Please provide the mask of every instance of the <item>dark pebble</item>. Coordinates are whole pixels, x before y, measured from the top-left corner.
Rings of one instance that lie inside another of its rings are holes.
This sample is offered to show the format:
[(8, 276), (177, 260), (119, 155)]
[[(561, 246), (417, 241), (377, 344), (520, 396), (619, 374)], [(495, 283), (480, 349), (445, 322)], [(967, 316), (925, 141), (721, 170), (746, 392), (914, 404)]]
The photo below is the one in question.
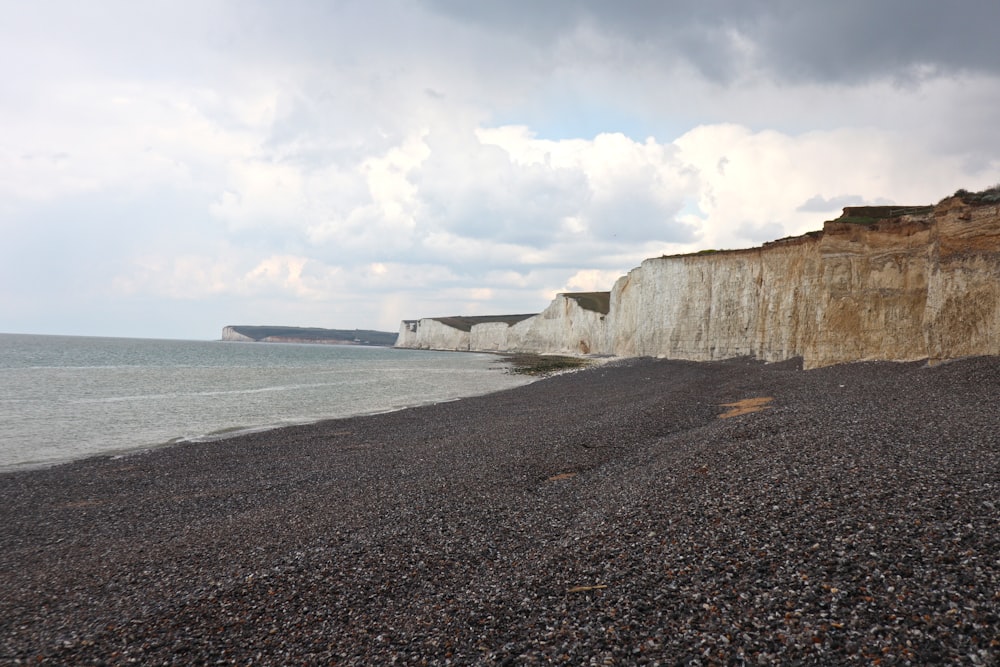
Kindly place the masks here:
[[(0, 477), (0, 664), (342, 664), (649, 664), (998, 664), (1000, 638), (1000, 358), (975, 358), (930, 368), (920, 364), (860, 363), (802, 372), (795, 363), (624, 361), (550, 378), (511, 391), (377, 416), (333, 421), (207, 443), (182, 445), (116, 459), (100, 458)], [(722, 404), (765, 395), (774, 399), (764, 411), (719, 420)]]

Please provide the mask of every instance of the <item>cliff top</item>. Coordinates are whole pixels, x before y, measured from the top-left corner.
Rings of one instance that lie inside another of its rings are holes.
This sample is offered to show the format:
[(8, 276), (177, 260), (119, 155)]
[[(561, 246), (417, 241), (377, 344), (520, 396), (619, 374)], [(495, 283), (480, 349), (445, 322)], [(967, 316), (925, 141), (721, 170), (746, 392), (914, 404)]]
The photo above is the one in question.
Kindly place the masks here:
[(535, 316), (535, 314), (519, 314), (515, 315), (477, 316), (454, 316), (429, 318), (433, 320), (462, 331), (470, 332), (473, 325), (488, 323), (504, 323), (510, 326), (524, 320)]
[[(994, 186), (979, 192), (972, 192), (962, 189), (957, 190), (952, 197), (961, 199), (963, 203), (974, 206), (989, 205), (994, 205), (1000, 203), (1000, 183)], [(945, 198), (941, 203), (951, 198)]]
[(720, 253), (737, 253), (756, 252), (763, 248), (773, 247), (777, 245), (796, 245), (820, 240), (826, 232), (830, 232), (847, 225), (856, 225), (870, 227), (878, 226), (886, 231), (892, 229), (886, 225), (931, 223), (936, 210), (955, 199), (968, 206), (984, 206), (1000, 204), (1000, 184), (982, 191), (974, 192), (960, 189), (950, 196), (943, 199), (936, 205), (877, 205), (844, 207), (840, 217), (824, 223), (824, 229), (814, 231), (798, 236), (787, 237), (763, 243), (761, 246), (737, 249), (707, 249), (692, 253), (686, 253), (661, 256), (665, 258), (678, 258), (695, 257)]
[(610, 312), (610, 292), (578, 292), (574, 293), (562, 293), (561, 296), (575, 300), (581, 308), (606, 315)]
[(872, 225), (882, 221), (898, 220), (905, 217), (911, 220), (915, 218), (924, 219), (929, 219), (933, 212), (935, 207), (931, 205), (921, 206), (904, 206), (892, 205), (890, 206), (867, 206), (845, 207), (840, 217), (830, 222), (863, 225)]

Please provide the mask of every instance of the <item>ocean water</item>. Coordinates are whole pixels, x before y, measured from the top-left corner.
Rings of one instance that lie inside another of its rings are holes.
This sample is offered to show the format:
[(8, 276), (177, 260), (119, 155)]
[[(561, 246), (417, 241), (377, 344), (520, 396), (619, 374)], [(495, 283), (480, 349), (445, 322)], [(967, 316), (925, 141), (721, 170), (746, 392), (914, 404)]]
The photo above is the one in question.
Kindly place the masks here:
[(504, 372), (502, 361), (493, 355), (334, 345), (242, 343), (0, 334), (0, 471), (60, 462), (95, 455), (122, 453), (180, 441), (218, 438), (232, 433), (384, 411), (481, 394), (525, 384), (530, 379)]

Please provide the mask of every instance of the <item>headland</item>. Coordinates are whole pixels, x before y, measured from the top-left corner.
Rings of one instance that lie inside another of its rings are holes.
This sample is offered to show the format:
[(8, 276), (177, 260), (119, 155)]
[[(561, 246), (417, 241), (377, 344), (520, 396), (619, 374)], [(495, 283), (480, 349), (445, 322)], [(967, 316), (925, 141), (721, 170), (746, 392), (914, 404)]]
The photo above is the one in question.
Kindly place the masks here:
[(351, 329), (347, 330), (310, 327), (243, 325), (228, 325), (223, 328), (221, 340), (232, 342), (267, 342), (290, 343), (393, 346), (397, 339), (397, 333), (368, 330)]

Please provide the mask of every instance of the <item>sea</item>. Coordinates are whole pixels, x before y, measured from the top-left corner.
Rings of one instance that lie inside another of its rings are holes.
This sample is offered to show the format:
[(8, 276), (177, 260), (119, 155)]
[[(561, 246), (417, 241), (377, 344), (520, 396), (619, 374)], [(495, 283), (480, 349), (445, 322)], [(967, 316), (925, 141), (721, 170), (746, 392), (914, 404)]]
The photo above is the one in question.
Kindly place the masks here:
[(0, 471), (42, 466), (98, 455), (120, 455), (178, 442), (211, 440), (246, 432), (343, 417), (383, 412), (488, 393), (525, 384), (531, 379), (510, 373), (500, 357), (487, 354), (430, 351), (348, 345), (229, 342), (0, 334)]

